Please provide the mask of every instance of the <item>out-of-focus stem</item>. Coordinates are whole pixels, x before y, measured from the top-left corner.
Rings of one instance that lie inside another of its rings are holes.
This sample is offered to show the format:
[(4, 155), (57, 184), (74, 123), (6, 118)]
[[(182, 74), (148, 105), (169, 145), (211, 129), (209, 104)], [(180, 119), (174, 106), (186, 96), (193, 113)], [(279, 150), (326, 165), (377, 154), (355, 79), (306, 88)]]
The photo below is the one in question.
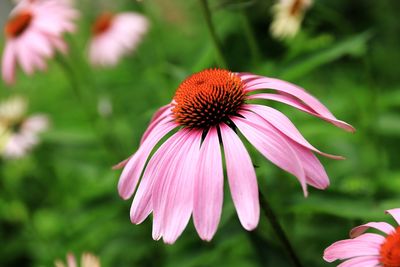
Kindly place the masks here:
[(218, 38), (214, 25), (212, 21), (211, 11), (208, 2), (208, 0), (199, 0), (205, 20), (214, 45), (214, 47), (216, 51), (217, 56), (217, 60), (220, 66), (224, 68), (227, 68), (227, 61), (226, 61), (222, 50), (222, 46), (220, 41)]
[(245, 11), (241, 11), (241, 16), (243, 23), (243, 27), (245, 36), (248, 43), (253, 60), (253, 63), (256, 63), (261, 57), (261, 52), (257, 43), (257, 39), (256, 38), (253, 30), (250, 23), (248, 15)]
[(260, 198), (261, 207), (264, 213), (268, 219), (274, 231), (280, 240), (286, 251), (291, 259), (294, 266), (297, 267), (303, 267), (289, 240), (279, 222), (275, 214), (265, 196), (260, 192), (259, 194)]

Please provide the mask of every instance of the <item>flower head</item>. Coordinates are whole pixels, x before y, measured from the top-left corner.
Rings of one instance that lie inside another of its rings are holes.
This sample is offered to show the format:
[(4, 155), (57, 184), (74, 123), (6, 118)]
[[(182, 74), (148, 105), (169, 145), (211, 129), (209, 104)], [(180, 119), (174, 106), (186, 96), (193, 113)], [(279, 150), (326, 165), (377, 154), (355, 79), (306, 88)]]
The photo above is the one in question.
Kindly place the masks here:
[[(83, 253), (82, 257), (81, 258), (81, 262), (80, 267), (101, 267), (99, 259), (94, 255), (90, 253)], [(74, 255), (70, 253), (68, 253), (67, 258), (67, 265), (65, 265), (62, 261), (58, 260), (55, 261), (55, 266), (58, 267), (78, 267), (78, 265), (76, 259)]]
[(117, 64), (121, 57), (135, 50), (142, 38), (143, 34), (147, 32), (148, 28), (148, 19), (142, 15), (132, 12), (119, 13), (121, 14), (104, 13), (98, 16), (92, 27), (92, 36), (89, 47), (89, 55), (90, 61), (93, 65), (110, 66)]
[[(140, 180), (131, 208), (131, 222), (139, 224), (153, 211), (153, 238), (158, 240), (162, 237), (166, 243), (173, 243), (183, 231), (192, 213), (195, 226), (201, 238), (209, 241), (216, 232), (222, 209), (224, 176), (221, 148), (224, 152), (226, 169), (231, 193), (240, 221), (245, 229), (252, 230), (257, 226), (259, 218), (259, 209), (258, 188), (255, 171), (249, 155), (239, 136), (239, 130), (249, 142), (274, 164), (297, 177), (306, 195), (308, 185), (324, 190), (329, 184), (328, 175), (313, 152), (335, 159), (342, 158), (321, 152), (308, 143), (288, 118), (276, 109), (262, 105), (249, 103), (254, 99), (265, 99), (284, 103), (350, 131), (354, 130), (350, 125), (337, 119), (315, 98), (303, 89), (282, 80), (244, 73), (234, 73), (227, 70), (215, 69), (208, 69), (190, 76), (179, 86), (171, 103), (157, 111), (142, 138), (140, 146), (136, 153), (115, 167), (124, 167), (118, 186), (121, 197), (127, 199), (133, 195)], [(174, 130), (176, 131), (153, 154), (146, 165), (148, 159), (158, 143)]]
[(280, 39), (291, 38), (295, 36), (299, 30), (302, 21), (305, 13), (308, 8), (312, 5), (312, 0), (279, 0), (273, 7), (273, 14), (274, 18), (270, 29), (273, 36)]
[(22, 97), (14, 97), (0, 104), (0, 155), (6, 158), (20, 158), (26, 155), (39, 141), (38, 135), (48, 128), (48, 118), (44, 115), (34, 115), (26, 117), (27, 102)]
[(2, 69), (2, 75), (5, 82), (11, 85), (15, 80), (15, 69), (18, 62), (24, 72), (30, 75), (36, 70), (45, 70), (47, 65), (46, 60), (53, 57), (56, 50), (66, 53), (67, 46), (62, 37), (63, 33), (68, 32), (73, 32), (75, 28), (73, 21), (79, 14), (65, 1), (45, 0), (21, 0), (18, 4), (12, 11), (4, 29), (6, 39), (6, 43), (3, 54)]
[[(336, 242), (326, 249), (324, 253), (324, 259), (329, 262), (332, 262), (336, 260), (346, 260), (338, 266), (345, 267), (356, 267), (360, 266), (365, 267), (400, 267), (400, 208), (396, 209), (388, 210), (387, 211), (396, 221), (398, 225), (396, 228), (385, 222), (371, 222), (354, 228), (350, 233), (351, 239), (343, 240)], [(365, 233), (370, 227), (383, 233), (383, 235), (372, 233)]]

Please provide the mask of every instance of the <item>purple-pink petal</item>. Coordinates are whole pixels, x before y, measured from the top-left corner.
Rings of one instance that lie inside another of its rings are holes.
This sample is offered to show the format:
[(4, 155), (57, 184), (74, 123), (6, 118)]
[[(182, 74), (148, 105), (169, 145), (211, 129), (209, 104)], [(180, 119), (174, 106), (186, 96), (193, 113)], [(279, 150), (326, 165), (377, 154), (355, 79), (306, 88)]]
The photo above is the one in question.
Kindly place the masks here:
[(362, 257), (358, 257), (347, 260), (344, 262), (338, 265), (337, 267), (374, 267), (381, 266), (380, 264), (379, 257), (377, 256), (360, 256)]
[(336, 260), (344, 260), (350, 258), (362, 256), (370, 256), (379, 255), (380, 246), (376, 244), (354, 239), (347, 239), (336, 242), (330, 246), (324, 251), (324, 255), (323, 257), (325, 261), (332, 262)]
[(297, 177), (301, 184), (305, 195), (307, 194), (306, 176), (301, 162), (293, 148), (288, 144), (280, 132), (274, 128), (259, 116), (251, 112), (243, 111), (240, 114), (246, 118), (234, 117), (231, 118), (232, 120), (238, 128), (254, 147), (269, 160), (279, 167)]
[(398, 209), (391, 209), (386, 211), (386, 213), (388, 213), (395, 219), (399, 226), (400, 224), (400, 208), (396, 208)]
[(169, 132), (176, 127), (176, 124), (172, 122), (168, 122), (163, 124), (158, 124), (153, 130), (151, 134), (143, 143), (134, 155), (130, 158), (125, 167), (121, 175), (118, 185), (118, 189), (120, 196), (124, 199), (128, 199), (133, 193), (135, 189), (140, 177), (145, 164), (149, 155), (153, 149), (156, 144)]
[(350, 132), (354, 132), (355, 131), (354, 127), (343, 121), (331, 117), (327, 117), (318, 113), (298, 100), (290, 96), (286, 95), (266, 93), (258, 93), (256, 94), (250, 95), (246, 98), (251, 99), (263, 99), (277, 101), (294, 107), (302, 111), (322, 119), (338, 127)]
[(395, 231), (395, 228), (391, 225), (385, 222), (371, 222), (366, 224), (353, 228), (350, 233), (350, 237), (354, 238), (362, 234), (367, 230), (370, 228), (373, 228), (378, 230), (384, 233), (389, 234), (390, 234)]
[(334, 159), (343, 159), (343, 157), (329, 154), (321, 152), (309, 143), (302, 135), (298, 130), (294, 124), (284, 114), (277, 110), (273, 108), (267, 106), (252, 104), (243, 105), (243, 108), (254, 112), (260, 116), (276, 128), (294, 141), (298, 143), (308, 149), (327, 157)]
[(221, 134), (225, 155), (227, 172), (230, 189), (233, 201), (237, 211), (239, 219), (243, 227), (247, 230), (253, 230), (258, 224), (260, 211), (259, 206), (258, 186), (255, 171), (248, 153), (242, 142), (233, 130), (228, 126), (224, 124), (220, 125)]
[(165, 170), (164, 178), (156, 180), (153, 189), (153, 200), (152, 198), (154, 219), (153, 224), (153, 238), (156, 239), (163, 237), (164, 242), (171, 244), (175, 242), (186, 226), (193, 210), (193, 197), (194, 181), (197, 170), (191, 165), (197, 163), (200, 149), (201, 135), (202, 131), (184, 129), (185, 135), (184, 140), (178, 152)]
[(203, 240), (210, 241), (216, 232), (221, 216), (223, 200), (223, 173), (221, 153), (217, 130), (215, 127), (211, 127), (201, 146), (199, 159), (197, 167), (195, 168), (198, 172), (195, 182), (194, 193), (194, 199), (193, 216), (194, 224), (199, 235)]
[(7, 42), (4, 49), (2, 61), (2, 75), (4, 80), (7, 84), (11, 84), (14, 83), (15, 79), (16, 58), (15, 49), (15, 44), (11, 41), (7, 41)]
[(145, 220), (152, 210), (151, 200), (153, 187), (156, 180), (163, 179), (166, 169), (171, 165), (170, 163), (178, 152), (184, 140), (185, 131), (178, 131), (164, 142), (158, 150), (154, 154), (147, 165), (133, 200), (130, 212), (130, 215), (132, 223), (139, 224)]

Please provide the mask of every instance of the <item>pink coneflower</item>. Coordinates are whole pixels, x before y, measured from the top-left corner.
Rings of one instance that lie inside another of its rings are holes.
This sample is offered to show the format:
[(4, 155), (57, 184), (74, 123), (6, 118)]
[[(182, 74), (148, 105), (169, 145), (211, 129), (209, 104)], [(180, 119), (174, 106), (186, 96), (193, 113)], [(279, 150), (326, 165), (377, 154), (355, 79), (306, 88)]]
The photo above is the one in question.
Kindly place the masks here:
[[(340, 157), (322, 153), (307, 142), (287, 117), (279, 111), (267, 106), (248, 103), (254, 99), (264, 99), (282, 102), (327, 121), (339, 127), (351, 131), (355, 130), (349, 125), (337, 119), (315, 98), (297, 86), (281, 80), (244, 73), (234, 73), (226, 70), (208, 69), (190, 76), (179, 86), (171, 103), (157, 111), (142, 138), (140, 146), (136, 153), (115, 167), (124, 167), (118, 186), (121, 197), (127, 199), (132, 196), (141, 177), (141, 181), (136, 192), (131, 209), (131, 221), (136, 224), (140, 223), (153, 211), (153, 238), (157, 240), (162, 237), (166, 243), (174, 243), (187, 224), (192, 213), (195, 226), (201, 238), (209, 241), (215, 233), (220, 219), (223, 199), (223, 161), (220, 147), (224, 152), (226, 169), (231, 193), (240, 221), (245, 229), (252, 230), (257, 226), (259, 219), (259, 210), (258, 187), (255, 171), (249, 155), (238, 134), (239, 132), (271, 162), (297, 177), (300, 182), (305, 194), (307, 194), (307, 184), (320, 189), (325, 189), (329, 184), (329, 179), (323, 167), (313, 152), (336, 159)], [(174, 129), (178, 131), (162, 143), (146, 165), (149, 156), (159, 142)]]
[(66, 52), (67, 46), (62, 37), (63, 33), (68, 32), (73, 32), (75, 28), (73, 21), (78, 15), (76, 11), (65, 1), (47, 0), (21, 0), (11, 13), (10, 17), (5, 26), (4, 31), (7, 39), (3, 54), (2, 69), (2, 75), (5, 82), (11, 85), (15, 80), (15, 69), (18, 62), (24, 72), (30, 75), (36, 70), (45, 70), (47, 65), (46, 60), (54, 56), (55, 51)]
[(299, 30), (305, 13), (307, 9), (309, 9), (312, 4), (312, 0), (277, 0), (277, 3), (272, 7), (273, 13), (273, 21), (270, 29), (273, 36), (279, 39), (291, 38), (295, 36)]
[[(400, 208), (386, 211), (387, 213), (391, 214), (399, 226), (395, 228), (391, 225), (385, 222), (371, 222), (354, 228), (350, 233), (351, 239), (342, 240), (333, 244), (324, 251), (324, 259), (329, 262), (332, 262), (336, 260), (346, 260), (338, 266), (343, 267), (400, 267)], [(375, 229), (385, 234), (384, 236), (373, 233), (366, 233), (364, 232), (370, 228)]]
[(92, 38), (89, 47), (89, 55), (90, 61), (93, 65), (110, 66), (116, 65), (120, 58), (135, 50), (144, 35), (148, 29), (148, 19), (142, 15), (132, 12), (119, 13), (121, 14), (104, 13), (99, 16), (94, 23), (92, 29)]
[[(81, 262), (80, 267), (100, 267), (100, 260), (94, 255), (90, 253), (83, 253), (82, 257), (81, 258)], [(70, 253), (68, 253), (67, 256), (67, 265), (65, 265), (62, 261), (58, 260), (55, 261), (55, 266), (58, 267), (78, 267), (78, 265), (76, 259), (74, 255)]]
[(24, 98), (18, 97), (14, 97), (0, 104), (0, 153), (4, 158), (11, 159), (20, 158), (26, 155), (33, 147), (39, 143), (39, 134), (48, 128), (48, 120), (47, 116), (38, 114), (27, 117), (26, 113), (27, 104)]

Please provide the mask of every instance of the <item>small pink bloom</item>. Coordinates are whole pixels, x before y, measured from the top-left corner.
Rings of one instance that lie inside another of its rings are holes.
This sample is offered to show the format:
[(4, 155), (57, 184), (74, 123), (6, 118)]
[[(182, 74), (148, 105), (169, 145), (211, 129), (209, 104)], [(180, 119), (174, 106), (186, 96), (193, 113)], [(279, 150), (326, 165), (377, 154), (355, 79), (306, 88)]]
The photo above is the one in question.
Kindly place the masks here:
[[(326, 249), (324, 253), (324, 259), (328, 262), (332, 262), (336, 260), (346, 260), (338, 266), (340, 267), (400, 267), (400, 226), (396, 228), (385, 222), (371, 222), (354, 228), (350, 233), (351, 239), (343, 240), (336, 242)], [(396, 220), (398, 225), (400, 225), (400, 208), (386, 211)], [(370, 227), (383, 233), (383, 235), (372, 233), (365, 233)]]
[(141, 40), (143, 35), (148, 31), (148, 19), (142, 15), (132, 12), (126, 12), (118, 14), (104, 13), (99, 16), (93, 25), (92, 30), (93, 35), (89, 47), (89, 57), (90, 61), (93, 65), (110, 66), (116, 65), (120, 58), (135, 50)]
[[(252, 99), (278, 101), (320, 118), (348, 131), (354, 131), (352, 126), (335, 118), (326, 107), (302, 88), (281, 80), (244, 73), (233, 73), (227, 70), (209, 69), (190, 76), (179, 86), (171, 103), (163, 107), (156, 112), (142, 138), (140, 147), (131, 157), (116, 166), (124, 168), (118, 184), (119, 193), (124, 200), (130, 198), (136, 190), (131, 209), (131, 221), (136, 224), (141, 223), (152, 211), (153, 215), (153, 238), (159, 240), (162, 236), (166, 243), (174, 243), (186, 226), (192, 214), (195, 226), (201, 238), (205, 240), (211, 240), (218, 226), (222, 210), (224, 179), (222, 153), (223, 148), (231, 195), (241, 223), (245, 229), (252, 230), (257, 226), (259, 219), (259, 210), (258, 187), (255, 171), (250, 157), (238, 133), (240, 132), (258, 151), (274, 164), (297, 177), (306, 196), (308, 184), (319, 189), (325, 189), (329, 184), (328, 176), (314, 152), (337, 160), (342, 157), (327, 154), (318, 150), (309, 143), (286, 116), (277, 110), (267, 106), (251, 103)], [(175, 132), (150, 156), (153, 150), (170, 132)]]
[(0, 154), (5, 158), (11, 159), (20, 158), (24, 156), (35, 146), (39, 143), (39, 134), (47, 129), (49, 122), (47, 116), (38, 114), (26, 117), (26, 100), (20, 97), (14, 97), (0, 104)]
[[(98, 258), (92, 254), (90, 253), (83, 253), (82, 257), (81, 258), (81, 262), (80, 267), (101, 267), (100, 262)], [(65, 265), (62, 261), (58, 260), (55, 261), (55, 266), (58, 267), (78, 267), (77, 261), (75, 257), (72, 253), (68, 253), (67, 256), (67, 265)]]
[(2, 74), (4, 81), (8, 84), (13, 84), (15, 81), (15, 73), (17, 62), (25, 73), (29, 75), (33, 74), (35, 70), (45, 70), (47, 66), (46, 60), (53, 57), (56, 50), (65, 53), (68, 48), (62, 37), (63, 33), (68, 32), (72, 32), (76, 29), (73, 20), (79, 15), (66, 1), (44, 0), (21, 0), (11, 13), (10, 17), (5, 26), (4, 30), (6, 37), (6, 44), (3, 52), (2, 69)]

